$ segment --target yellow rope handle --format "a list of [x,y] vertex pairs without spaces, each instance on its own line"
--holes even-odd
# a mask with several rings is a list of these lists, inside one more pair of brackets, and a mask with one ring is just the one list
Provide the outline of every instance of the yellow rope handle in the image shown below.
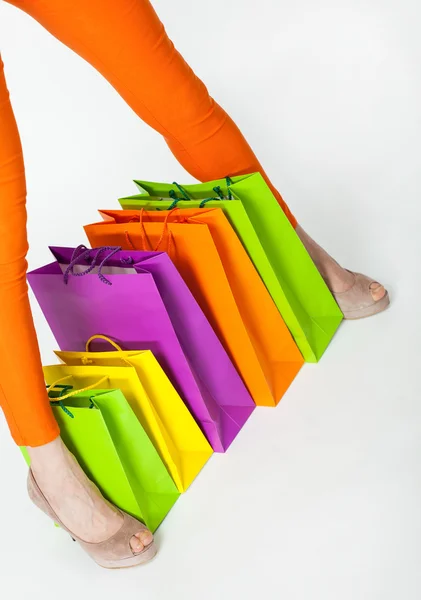
[[49,386],[48,387],[49,391],[50,391],[56,387],[56,386],[62,382],[71,378],[72,376],[73,375],[68,375],[68,376],[61,378],[57,380],[52,384]]
[[121,352],[122,351],[123,351],[121,347],[116,343],[112,340],[106,336],[101,334],[98,334],[91,336],[87,342],[86,343],[85,351],[87,352],[91,351],[89,350],[91,342],[97,339],[101,339],[105,341],[106,341],[117,350]]
[[[96,334],[91,337],[86,343],[86,352],[90,353],[89,352],[89,347],[92,341],[96,339],[101,339],[107,342],[119,352],[124,352],[122,348],[116,343],[112,340],[106,336],[101,334]],[[86,365],[94,363],[87,357],[83,357],[81,362]],[[123,357],[118,358],[125,364],[129,366],[133,366],[130,361]]]
[[[62,401],[69,398],[77,395],[86,391],[88,391],[97,387],[103,382],[108,380],[110,378],[107,376],[105,376],[95,383],[78,390],[74,390],[60,397],[59,400]],[[56,386],[61,382],[74,377],[73,375],[69,375],[58,380],[53,384],[49,387],[49,391]]]

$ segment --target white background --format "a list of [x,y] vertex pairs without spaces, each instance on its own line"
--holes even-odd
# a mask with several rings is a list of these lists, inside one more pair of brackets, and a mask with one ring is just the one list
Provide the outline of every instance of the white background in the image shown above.
[[[158,533],[160,556],[146,568],[112,573],[98,568],[31,506],[25,494],[25,465],[9,438],[4,421],[0,426],[0,593],[4,598],[126,598],[204,600],[260,597],[287,600],[418,600],[421,596],[421,490],[420,313],[421,71],[420,0],[179,0],[154,2],[174,41],[216,97],[240,125],[268,171],[304,227],[347,267],[373,274],[388,286],[393,301],[390,311],[370,320],[344,324],[319,366],[306,366],[277,410],[259,409],[227,456],[215,456],[187,494],[182,497]],[[0,48],[22,138],[27,168],[31,268],[49,261],[47,244],[76,245],[85,240],[81,225],[97,219],[96,208],[117,208],[117,197],[135,192],[132,178],[191,181],[169,152],[161,138],[142,123],[100,76],[21,12],[3,2],[0,6]],[[45,362],[51,361],[54,342],[38,310],[34,308]],[[23,393],[30,394],[31,381],[25,381],[25,365],[16,365],[22,369]]]

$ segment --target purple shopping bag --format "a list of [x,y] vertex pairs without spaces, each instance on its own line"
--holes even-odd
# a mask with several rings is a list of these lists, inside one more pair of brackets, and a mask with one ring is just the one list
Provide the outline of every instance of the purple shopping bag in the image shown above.
[[[117,248],[86,249],[50,248],[57,262],[28,273],[28,280],[57,341],[62,350],[83,351],[87,340],[98,333],[114,339],[124,350],[151,349],[190,410],[215,451],[225,452],[256,406],[236,370],[200,308],[167,254],[158,252],[121,251]],[[101,342],[95,342],[94,350],[101,351]]]

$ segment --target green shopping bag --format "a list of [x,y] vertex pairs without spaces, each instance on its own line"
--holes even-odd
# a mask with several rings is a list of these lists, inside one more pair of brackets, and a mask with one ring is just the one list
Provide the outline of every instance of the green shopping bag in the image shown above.
[[[62,401],[57,393],[51,392],[54,415],[60,427],[61,436],[66,446],[74,454],[85,473],[98,487],[103,495],[114,505],[144,522],[151,531],[156,530],[180,495],[158,454],[133,412],[121,391],[116,389],[100,390],[89,389]],[[77,389],[77,378],[68,378],[63,389],[66,393],[72,385]],[[47,382],[52,381],[53,377],[48,376],[58,367],[45,367],[44,372]]]
[[156,183],[134,180],[142,194],[119,199],[123,209],[138,209],[143,207],[152,210],[175,208],[216,207],[222,208],[242,242],[279,310],[306,362],[317,362],[329,344],[343,317],[342,313],[302,243],[261,175],[257,173],[198,184],[181,186],[174,184]]

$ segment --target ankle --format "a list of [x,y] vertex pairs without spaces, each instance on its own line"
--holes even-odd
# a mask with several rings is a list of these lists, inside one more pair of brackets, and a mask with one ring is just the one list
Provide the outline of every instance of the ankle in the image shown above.
[[343,293],[349,290],[353,286],[354,282],[354,278],[353,274],[343,268],[341,273],[330,273],[324,274],[319,270],[327,286],[332,293]]
[[317,269],[331,292],[338,293],[344,292],[351,288],[354,282],[353,274],[345,269],[319,245],[298,225],[296,229],[297,234],[313,261]]
[[35,476],[42,477],[47,476],[51,473],[56,475],[64,470],[68,470],[71,463],[70,462],[71,455],[62,441],[60,436],[53,441],[44,445],[36,447],[27,447],[28,452],[31,462],[31,468]]

